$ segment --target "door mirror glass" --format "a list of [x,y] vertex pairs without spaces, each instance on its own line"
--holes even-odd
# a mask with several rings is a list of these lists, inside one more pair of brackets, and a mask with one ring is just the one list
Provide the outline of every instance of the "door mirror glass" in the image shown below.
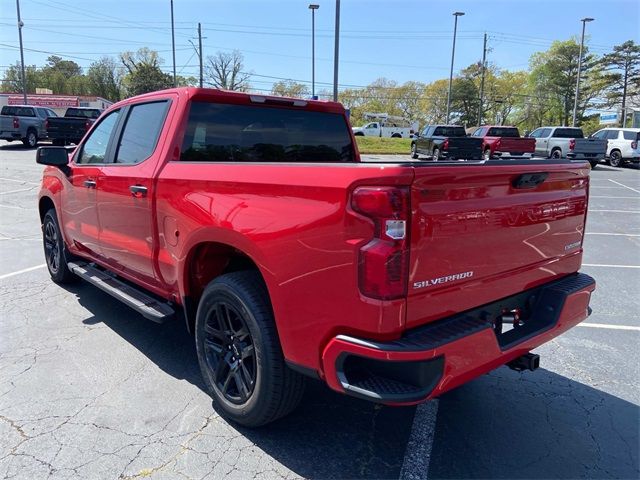
[[39,164],[60,167],[67,166],[69,162],[68,152],[66,148],[57,146],[45,146],[37,148],[36,161]]

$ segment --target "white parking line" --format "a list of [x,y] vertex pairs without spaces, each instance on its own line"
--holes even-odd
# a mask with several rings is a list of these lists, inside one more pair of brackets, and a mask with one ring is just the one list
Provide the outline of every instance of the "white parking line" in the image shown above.
[[640,190],[638,190],[611,179],[607,179],[611,182],[616,184],[620,186],[628,189],[633,191],[637,193],[640,193]]
[[24,269],[6,274],[2,275],[0,275],[0,280],[2,280],[25,273],[36,270],[46,267],[46,264],[42,264],[35,266]]
[[619,210],[617,210],[597,209],[589,209],[589,212],[598,212],[617,213],[625,213],[640,214],[640,211]]
[[636,269],[640,269],[640,265],[624,265],[602,264],[589,264],[583,263],[582,266],[589,267],[593,267],[614,268],[625,268]]
[[427,480],[430,460],[434,437],[438,406],[438,400],[430,400],[428,402],[418,405],[415,412],[413,424],[409,440],[408,440],[403,463],[400,474],[400,480]]
[[591,196],[588,198],[599,198],[618,199],[635,199],[640,200],[640,197],[638,196],[632,196],[634,197],[628,196]]
[[587,323],[584,322],[577,325],[581,327],[598,328],[602,329],[621,330],[636,331],[640,331],[640,326],[618,325],[611,324],[591,323],[587,322]]
[[[29,181],[19,180],[8,178],[0,177],[0,181],[7,181],[19,183],[23,184],[27,184],[36,186],[40,186],[40,183],[31,182]],[[611,187],[614,188],[616,187]]]
[[640,237],[640,234],[634,234],[616,233],[596,232],[588,232],[584,235],[593,235],[614,236],[619,236],[636,237]]
[[34,187],[29,187],[29,188],[14,190],[4,192],[0,192],[0,195],[3,195],[16,193],[29,191],[33,190]]

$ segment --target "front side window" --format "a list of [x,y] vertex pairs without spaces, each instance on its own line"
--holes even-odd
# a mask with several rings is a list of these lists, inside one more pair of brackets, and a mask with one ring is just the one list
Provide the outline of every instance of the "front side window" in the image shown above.
[[115,163],[135,164],[139,163],[150,157],[154,151],[166,116],[168,101],[157,102],[134,105],[130,109],[119,144],[116,156]]
[[93,130],[82,147],[81,153],[78,159],[77,163],[82,164],[97,164],[104,163],[109,142],[118,119],[121,110],[117,110],[108,114]]
[[187,128],[181,152],[181,161],[218,162],[354,162],[354,150],[348,125],[343,114],[288,108],[264,106],[220,104],[194,101],[191,105]]
[[606,132],[605,130],[601,130],[592,135],[593,138],[600,139],[604,139],[606,134]]

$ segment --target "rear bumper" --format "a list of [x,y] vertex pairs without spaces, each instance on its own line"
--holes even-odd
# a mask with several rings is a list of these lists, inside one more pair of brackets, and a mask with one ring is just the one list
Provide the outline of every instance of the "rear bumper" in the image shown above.
[[[554,338],[588,317],[590,297],[596,286],[594,279],[587,275],[578,273],[487,305],[440,320],[407,332],[398,340],[382,343],[339,334],[330,340],[323,353],[323,368],[327,384],[336,391],[376,402],[393,405],[415,404],[434,397],[507,363]],[[522,310],[523,325],[501,334],[495,331],[495,320],[503,311]]]

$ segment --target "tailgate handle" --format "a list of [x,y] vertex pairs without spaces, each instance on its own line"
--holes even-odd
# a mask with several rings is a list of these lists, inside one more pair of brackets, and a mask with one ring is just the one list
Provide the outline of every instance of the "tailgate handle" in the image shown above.
[[520,175],[513,180],[512,185],[513,187],[519,189],[524,189],[533,188],[545,181],[549,174],[545,172],[540,172],[538,173],[529,173]]

